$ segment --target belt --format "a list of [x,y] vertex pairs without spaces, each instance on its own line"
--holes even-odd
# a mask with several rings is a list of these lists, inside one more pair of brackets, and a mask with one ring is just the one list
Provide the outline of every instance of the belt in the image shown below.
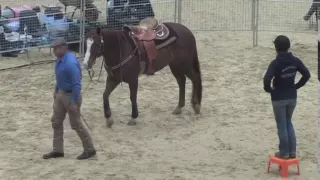
[[65,93],[72,93],[72,90],[68,90],[58,89],[58,91],[61,91]]

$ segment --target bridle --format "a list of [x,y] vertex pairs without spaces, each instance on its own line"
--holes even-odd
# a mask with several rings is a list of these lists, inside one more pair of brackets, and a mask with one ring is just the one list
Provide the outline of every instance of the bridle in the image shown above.
[[[96,81],[95,83],[93,80],[94,76],[94,72],[92,68],[90,69],[92,70],[87,70],[90,80],[88,84],[87,85],[87,86],[83,92],[84,95],[84,93],[88,88],[90,83],[97,84],[99,82],[102,72],[102,71],[105,61],[104,56],[103,59],[103,60],[101,64],[99,75],[97,80]],[[104,48],[104,42],[102,37],[101,36],[101,41],[99,49],[99,51],[98,55],[102,54],[101,55],[103,56]],[[93,65],[95,63],[94,61]]]
[[[103,66],[108,69],[110,73],[115,70],[120,68],[120,70],[121,72],[121,67],[125,64],[135,56],[138,51],[139,54],[138,44],[136,39],[131,35],[129,35],[132,39],[134,43],[135,47],[134,49],[127,58],[121,61],[116,65],[111,67],[108,67],[106,63],[105,65],[105,59],[103,56],[103,60],[101,64],[98,80],[95,82],[93,81],[94,73],[94,72],[91,67],[91,70],[87,70],[90,78],[90,81],[84,91],[85,92],[89,86],[90,82],[94,83],[92,84],[96,84],[98,83],[102,73]],[[104,46],[104,41],[102,35],[101,37],[101,41],[98,55],[103,55],[105,49]],[[120,48],[119,55],[119,59],[121,60],[122,58],[122,54],[120,46],[120,40],[118,36],[118,38],[119,48]],[[122,73],[120,72],[120,80],[122,85]],[[120,36],[119,35],[119,34],[116,35]],[[142,59],[138,60],[141,61],[141,60]],[[140,58],[140,55],[139,56]]]

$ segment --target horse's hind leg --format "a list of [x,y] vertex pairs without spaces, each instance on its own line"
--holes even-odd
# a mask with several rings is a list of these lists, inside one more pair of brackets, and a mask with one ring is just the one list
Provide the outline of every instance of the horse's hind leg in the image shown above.
[[169,65],[171,71],[176,79],[179,87],[179,101],[177,106],[173,112],[173,114],[180,114],[182,111],[182,109],[185,105],[185,90],[186,78],[184,74],[185,73],[181,71],[181,67],[175,66],[172,64]]
[[201,106],[202,94],[202,83],[201,76],[200,72],[197,72],[191,69],[187,72],[186,71],[186,75],[192,82],[192,92],[191,103],[195,113],[198,114],[200,113]]
[[104,114],[106,119],[107,125],[110,129],[113,124],[113,121],[111,117],[111,111],[109,101],[109,97],[110,95],[113,91],[119,84],[120,82],[114,79],[109,75],[108,75],[106,84],[106,88],[103,94],[103,100],[104,110]]

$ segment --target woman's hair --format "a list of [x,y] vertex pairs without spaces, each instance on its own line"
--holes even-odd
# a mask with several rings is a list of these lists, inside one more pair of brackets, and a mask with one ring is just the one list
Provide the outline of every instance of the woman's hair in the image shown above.
[[290,42],[289,38],[283,35],[279,35],[279,37],[278,35],[274,41],[275,48],[277,52],[284,52],[289,50],[291,45],[290,46]]

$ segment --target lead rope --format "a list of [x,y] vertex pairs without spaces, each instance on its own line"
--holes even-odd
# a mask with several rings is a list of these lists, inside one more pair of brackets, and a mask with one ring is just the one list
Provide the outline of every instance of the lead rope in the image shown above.
[[[88,72],[90,79],[90,80],[87,85],[85,89],[82,94],[83,95],[84,95],[88,88],[90,84],[91,83],[96,84],[94,85],[98,84],[101,76],[103,67],[105,62],[105,58],[103,56],[103,61],[102,61],[99,74],[98,78],[96,82],[93,81],[93,77],[95,76],[91,76],[91,74],[89,70]],[[94,132],[87,122],[85,118],[84,117],[80,111],[79,115],[80,113],[81,118],[89,130],[90,130],[91,134],[91,138],[95,137],[94,136]],[[105,152],[104,148],[102,147],[101,143],[97,142],[99,140],[95,139],[96,144],[95,142],[94,144],[96,147],[97,145],[99,149],[103,152]]]
[[[89,85],[91,82],[96,85],[97,83],[98,85],[101,76],[103,67],[105,62],[105,58],[103,56],[103,60],[101,64],[99,75],[97,80],[96,83],[93,81],[93,75],[92,77],[90,71],[88,71],[88,72],[90,79],[89,83],[88,83],[86,88],[83,92],[83,94],[85,93],[89,86]],[[92,142],[93,140],[93,136],[94,138],[95,134],[91,127],[88,124],[86,120],[80,112],[80,115],[85,124],[88,128],[90,130],[91,134]],[[97,138],[93,141],[95,141],[94,146],[98,147],[98,149],[99,149],[103,152],[105,152],[105,150]]]
[[[93,77],[95,76],[91,76],[91,74],[89,70],[88,72],[90,79],[90,81],[88,82],[86,87],[82,93],[83,96],[88,89],[91,82],[92,83],[96,85],[96,83],[97,85],[99,81],[102,73],[102,69],[104,64],[105,58],[103,58],[103,60],[101,64],[100,70],[98,78],[96,82],[93,81]],[[92,133],[92,129],[88,124],[86,120],[80,112],[80,115],[85,124],[90,130]]]

